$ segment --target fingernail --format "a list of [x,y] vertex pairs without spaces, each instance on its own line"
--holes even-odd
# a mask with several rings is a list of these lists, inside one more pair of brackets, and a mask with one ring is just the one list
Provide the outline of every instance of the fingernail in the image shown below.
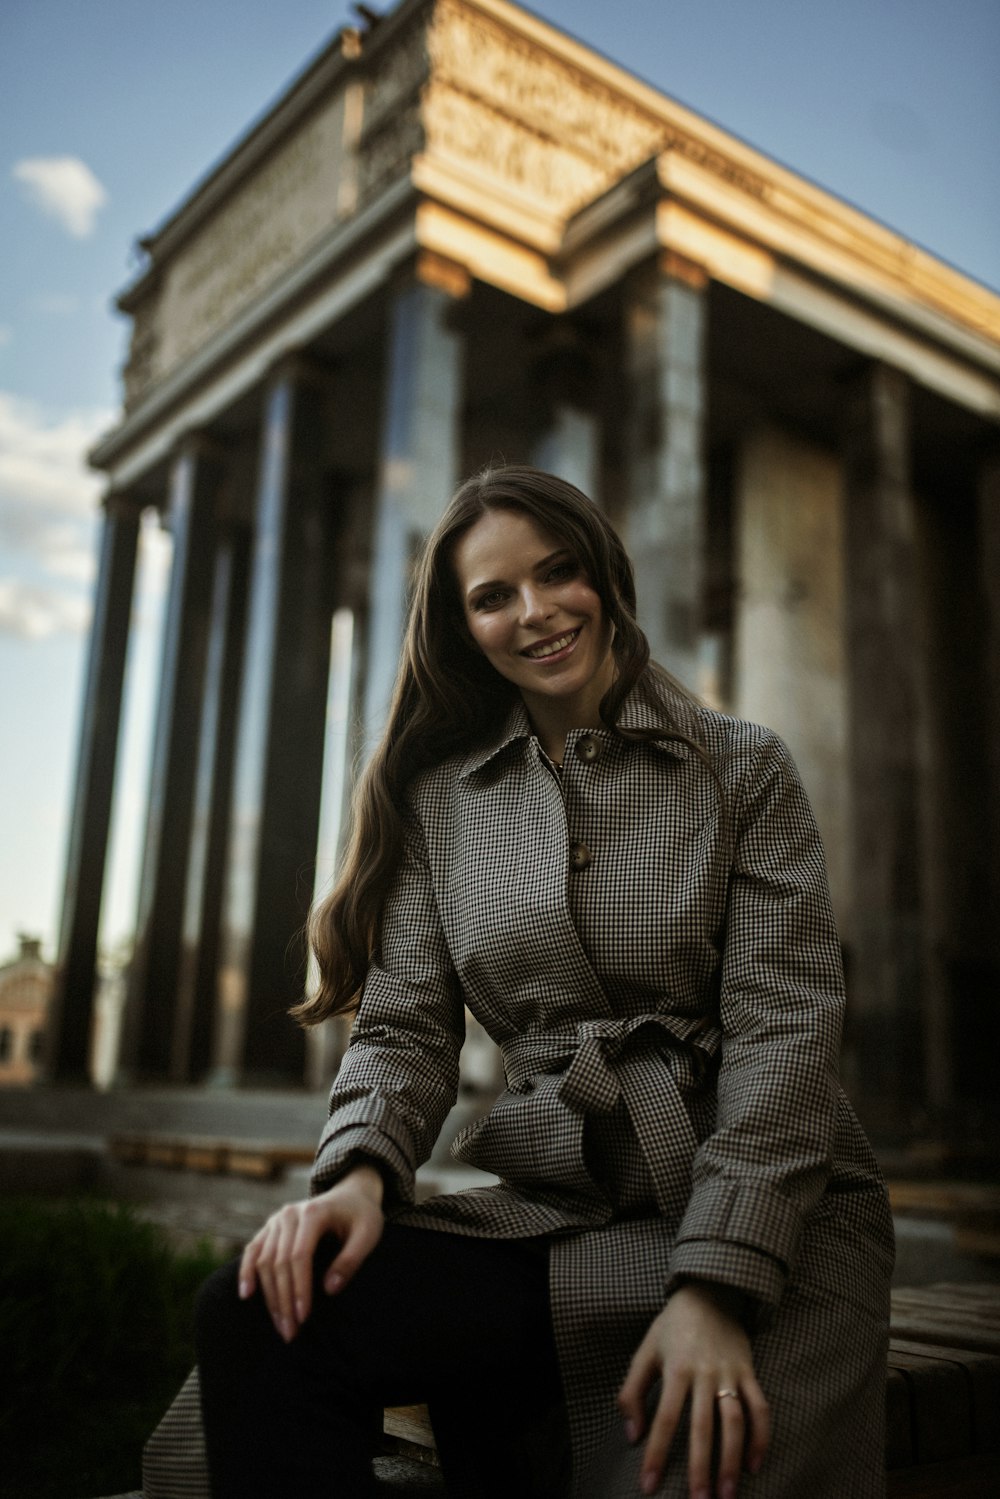
[[721,1499],[735,1499],[736,1493],[736,1483],[731,1479],[727,1479],[722,1483],[721,1490]]
[[239,1281],[238,1292],[240,1299],[247,1299],[250,1294],[250,1287],[249,1283],[246,1279],[242,1279]]
[[627,1439],[629,1443],[634,1444],[638,1438],[639,1434],[637,1424],[633,1419],[629,1418],[624,1421],[624,1428]]
[[697,1490],[694,1496],[694,1499],[711,1499],[710,1491],[706,1488]]
[[641,1492],[645,1495],[651,1495],[655,1493],[658,1483],[658,1474],[654,1471],[650,1471],[642,1474],[641,1485]]
[[290,1319],[286,1318],[282,1318],[280,1324],[280,1331],[282,1336],[286,1342],[290,1342],[294,1335],[293,1325]]
[[297,1319],[300,1324],[306,1320],[305,1303],[301,1300],[296,1298],[295,1305],[295,1310]]
[[326,1283],[326,1288],[329,1293],[334,1293],[340,1289],[343,1284],[343,1277],[338,1273],[332,1273],[329,1277]]

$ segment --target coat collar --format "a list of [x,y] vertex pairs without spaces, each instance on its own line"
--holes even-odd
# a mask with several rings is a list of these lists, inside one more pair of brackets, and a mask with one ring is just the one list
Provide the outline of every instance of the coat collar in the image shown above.
[[[617,725],[625,729],[640,729],[677,730],[690,735],[694,729],[692,710],[685,703],[681,711],[672,715],[665,705],[653,700],[645,693],[640,694],[633,690],[623,705]],[[486,766],[513,742],[530,740],[534,733],[524,703],[519,697],[512,705],[497,735],[487,744],[479,746],[462,760],[458,774],[461,780]],[[689,745],[677,740],[649,741],[651,748],[685,761],[690,755]],[[594,732],[611,732],[606,729]]]

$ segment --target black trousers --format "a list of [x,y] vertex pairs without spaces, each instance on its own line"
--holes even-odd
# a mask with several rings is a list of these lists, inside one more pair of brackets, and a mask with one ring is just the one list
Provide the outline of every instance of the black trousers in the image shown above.
[[557,1493],[551,1473],[539,1475],[538,1446],[560,1445],[561,1386],[549,1308],[547,1246],[543,1240],[495,1241],[399,1226],[388,1223],[382,1240],[345,1290],[331,1298],[322,1291],[321,1278],[338,1247],[332,1237],[322,1242],[315,1258],[313,1313],[287,1346],[274,1328],[260,1292],[244,1303],[237,1295],[237,1260],[216,1273],[202,1286],[197,1309],[196,1338],[208,1458],[214,1499],[370,1499],[374,1489],[371,1462],[384,1405],[428,1403],[448,1491],[459,1499],[496,1499]]

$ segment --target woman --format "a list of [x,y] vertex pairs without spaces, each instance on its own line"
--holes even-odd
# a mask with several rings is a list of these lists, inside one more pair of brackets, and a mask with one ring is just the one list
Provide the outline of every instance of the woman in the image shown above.
[[[843,1000],[839,953],[816,826],[788,752],[772,732],[700,708],[653,665],[636,623],[631,564],[598,508],[566,482],[526,467],[489,469],[460,488],[425,549],[388,729],[359,787],[350,849],[337,888],[311,919],[323,984],[297,1013],[308,1024],[361,1003],[314,1166],[313,1197],[279,1211],[202,1296],[197,1347],[214,1494],[358,1495],[370,1492],[369,1436],[383,1404],[429,1400],[450,1492],[463,1496],[556,1492],[527,1449],[564,1406],[572,1451],[571,1494],[596,1499],[644,1493],[867,1499],[883,1491],[882,1411],[892,1230],[879,1170],[835,1079]],[[413,1204],[413,1179],[455,1098],[466,1005],[502,1048],[508,1087],[492,1110],[458,1137],[456,1155],[499,1176],[500,1184]]]

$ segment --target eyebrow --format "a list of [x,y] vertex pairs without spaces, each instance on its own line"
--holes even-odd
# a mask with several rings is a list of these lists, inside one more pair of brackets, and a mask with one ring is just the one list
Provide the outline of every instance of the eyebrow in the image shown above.
[[[533,571],[537,572],[542,570],[560,557],[571,553],[571,548],[563,545],[538,561],[534,566]],[[467,591],[466,597],[471,598],[480,591],[508,585],[504,579],[493,579],[473,583]]]

